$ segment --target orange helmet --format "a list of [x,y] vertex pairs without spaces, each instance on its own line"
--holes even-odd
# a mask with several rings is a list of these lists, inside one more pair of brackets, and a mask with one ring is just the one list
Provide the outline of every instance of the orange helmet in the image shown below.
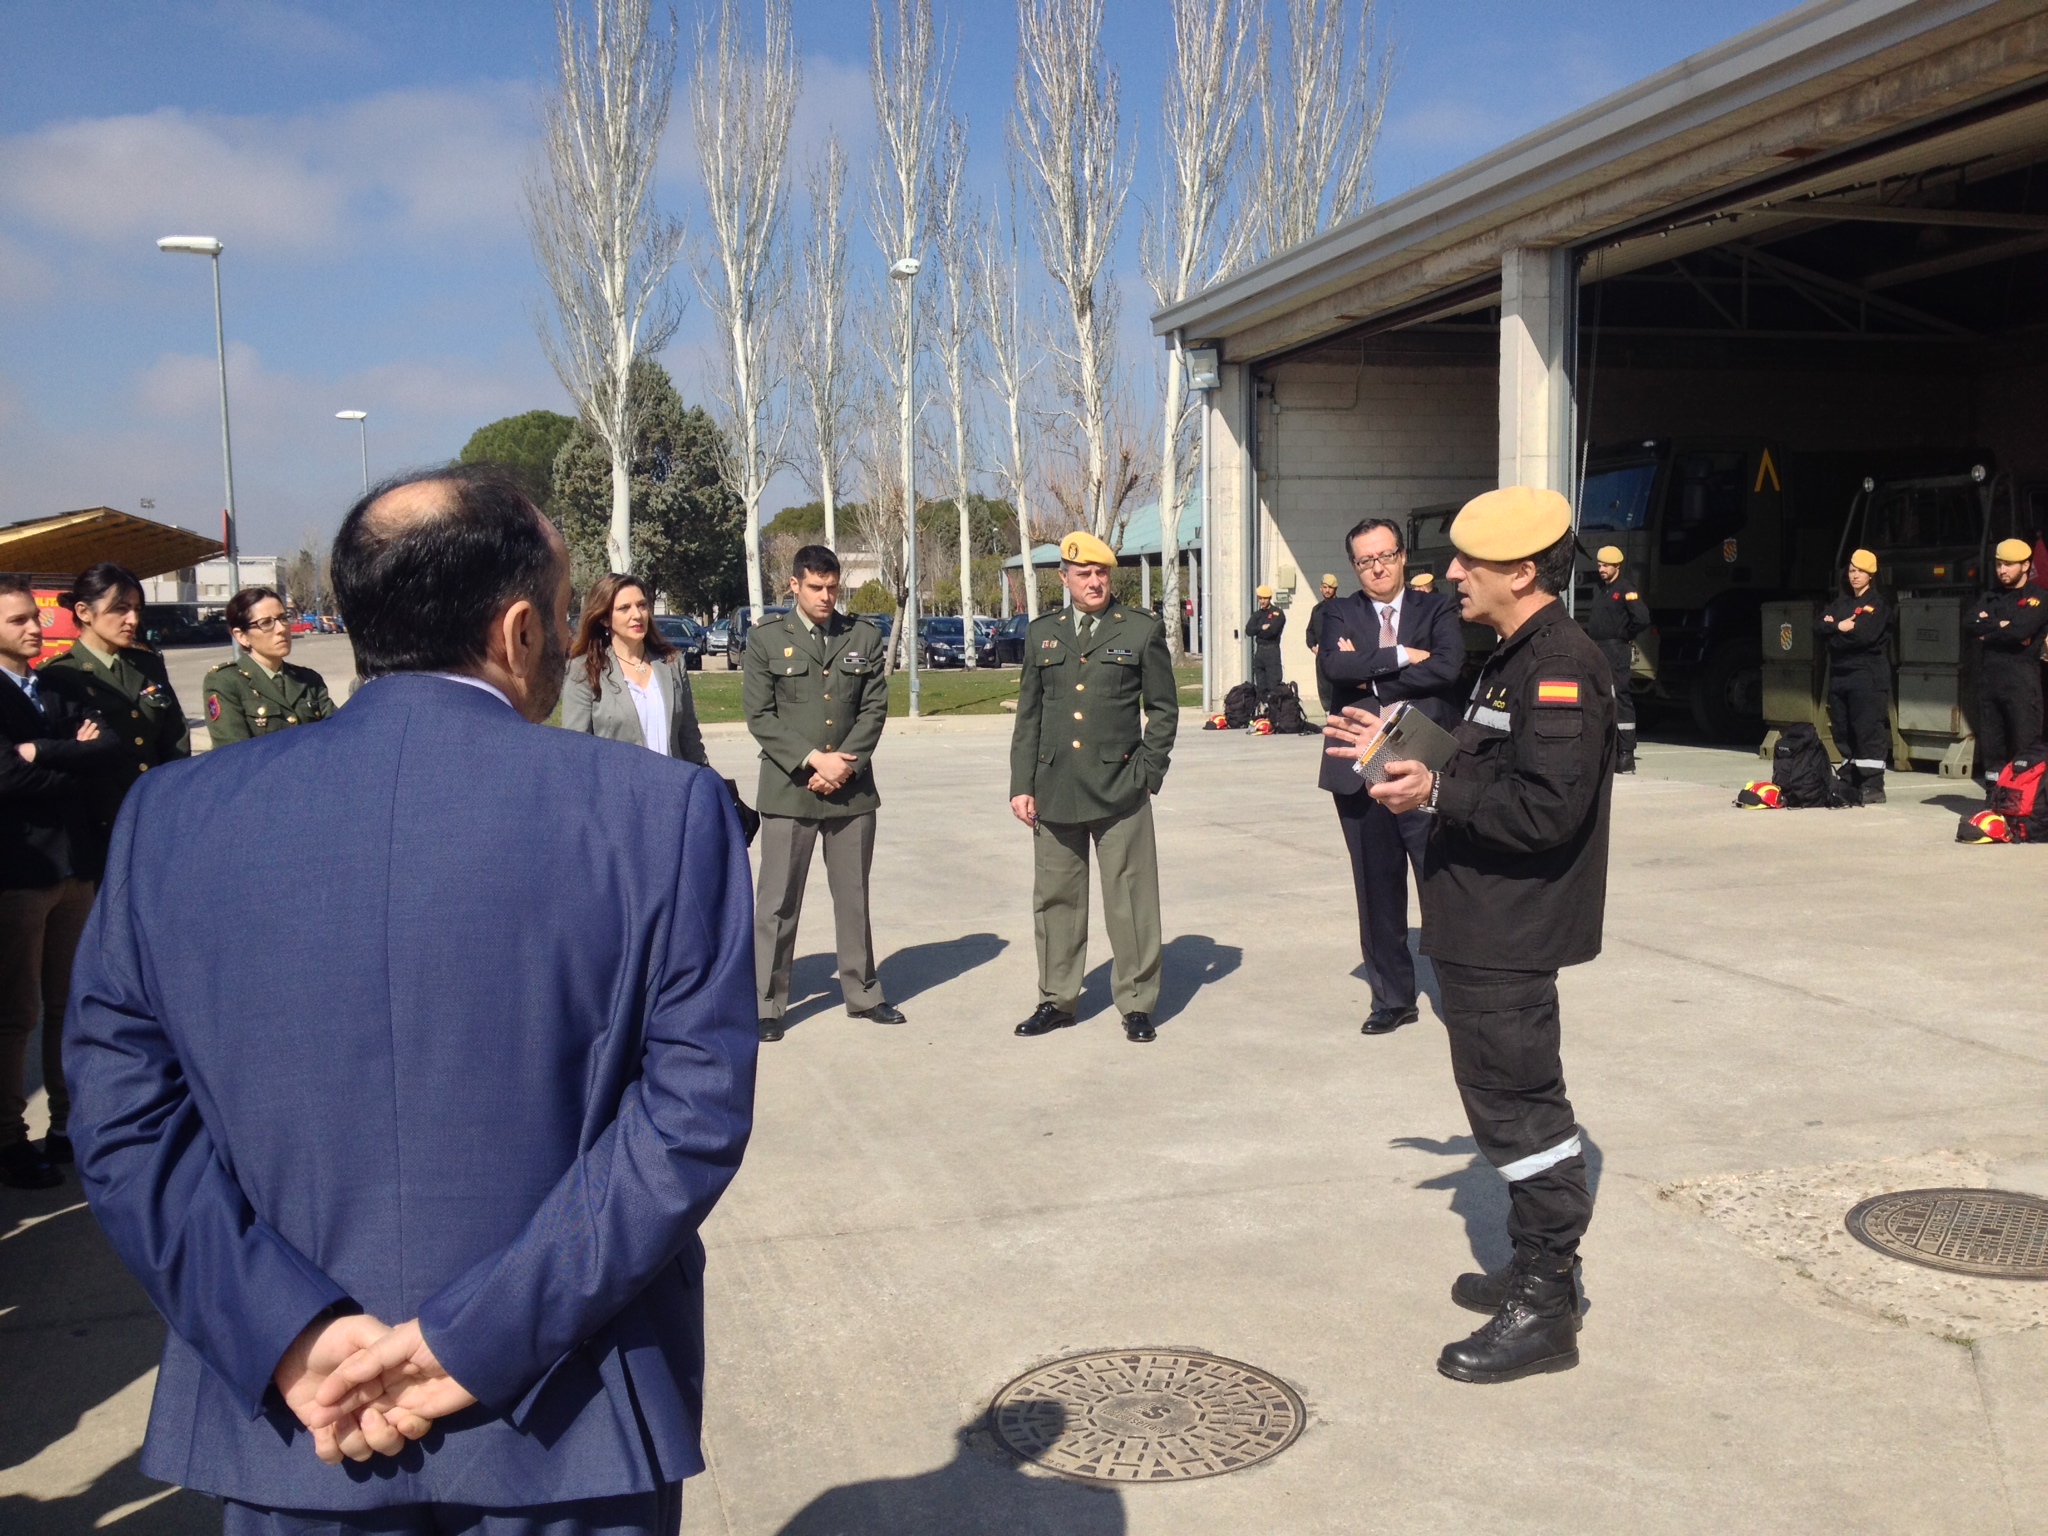
[[1271,719],[1261,718],[1254,722],[1253,728],[1256,734],[1265,735],[1272,735],[1274,729]]
[[1779,786],[1770,781],[1750,781],[1737,796],[1735,803],[1740,808],[1782,808],[1782,794]]
[[2010,831],[2005,817],[1996,811],[1986,809],[1963,819],[1957,830],[1958,842],[1979,844],[1990,843],[2007,843],[2011,841]]

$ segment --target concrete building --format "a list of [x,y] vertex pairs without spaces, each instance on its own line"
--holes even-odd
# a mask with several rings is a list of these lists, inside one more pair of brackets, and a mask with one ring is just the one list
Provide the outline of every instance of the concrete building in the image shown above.
[[283,593],[290,561],[287,557],[243,554],[238,556],[232,573],[225,557],[202,562],[196,569],[196,597],[192,599],[204,607],[223,608],[236,591],[252,586],[269,586]]
[[[1153,317],[1154,332],[1221,349],[1221,383],[1208,399],[1218,690],[1249,674],[1242,624],[1259,582],[1296,590],[1339,559],[1342,531],[1363,515],[1408,516],[1510,482],[1574,493],[1589,446],[1701,435],[1810,452],[1945,444],[1980,447],[2022,485],[2048,470],[2048,0],[1816,0],[1402,195]],[[1298,624],[1286,633],[1288,674],[1311,675]],[[1746,560],[1733,533],[1687,558]],[[2041,522],[2048,493],[2035,492],[2022,518]],[[1767,485],[1759,452],[1738,471]]]

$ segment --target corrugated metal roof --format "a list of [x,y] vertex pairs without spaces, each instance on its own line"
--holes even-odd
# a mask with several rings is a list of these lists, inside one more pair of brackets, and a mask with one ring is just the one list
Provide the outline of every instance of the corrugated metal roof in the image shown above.
[[70,577],[103,560],[118,563],[143,579],[188,567],[225,551],[222,543],[184,529],[104,507],[70,512],[0,528],[0,570]]

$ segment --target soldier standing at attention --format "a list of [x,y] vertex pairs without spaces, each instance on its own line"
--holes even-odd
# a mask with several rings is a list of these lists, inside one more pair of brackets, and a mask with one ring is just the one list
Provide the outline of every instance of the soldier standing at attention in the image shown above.
[[833,903],[842,995],[850,1016],[884,1024],[901,1024],[906,1017],[884,1000],[874,956],[868,903],[878,801],[871,760],[885,725],[888,702],[881,635],[872,623],[837,611],[841,567],[833,551],[813,544],[796,551],[790,583],[793,604],[789,613],[761,621],[748,634],[742,697],[746,721],[762,752],[758,799],[761,824],[755,938],[759,1040],[781,1040],[799,919],[814,847],[821,839]]
[[2031,547],[2018,538],[2002,540],[1994,550],[1997,589],[1987,595],[1965,627],[1983,648],[1979,671],[1979,706],[1977,726],[1981,772],[1988,786],[1994,783],[2001,768],[2043,739],[2042,657],[2044,628],[2048,628],[2048,594],[2031,581]]
[[1860,793],[1863,804],[1885,803],[1884,777],[1890,746],[1889,715],[1891,675],[1887,646],[1893,622],[1892,609],[1874,585],[1879,561],[1870,550],[1853,550],[1845,574],[1848,591],[1825,609],[1815,625],[1817,635],[1825,641],[1830,659],[1829,710],[1835,745],[1842,758],[1841,778]]
[[[1461,1275],[1452,1288],[1454,1302],[1493,1315],[1471,1338],[1444,1347],[1437,1368],[1452,1379],[1487,1384],[1575,1366],[1580,1315],[1577,1251],[1593,1210],[1582,1143],[1561,1070],[1557,970],[1598,956],[1603,928],[1615,719],[1607,660],[1556,600],[1572,580],[1576,551],[1569,501],[1554,491],[1511,486],[1467,502],[1449,530],[1457,554],[1447,572],[1466,620],[1487,624],[1501,639],[1477,677],[1452,758],[1436,773],[1419,763],[1394,763],[1370,793],[1397,814],[1421,807],[1433,815],[1422,881],[1422,949],[1435,963],[1456,1083],[1478,1148],[1508,1183],[1513,1261],[1503,1272]],[[1349,711],[1329,729],[1353,754],[1373,723],[1364,711]]]
[[287,661],[293,644],[289,618],[278,592],[260,585],[239,591],[226,606],[225,617],[235,640],[247,654],[213,668],[207,675],[204,686],[208,735],[213,746],[259,737],[328,718],[336,710],[320,673]]
[[1088,532],[1075,532],[1061,541],[1061,575],[1073,606],[1043,615],[1028,628],[1011,753],[1011,810],[1034,834],[1034,932],[1039,970],[1039,1005],[1014,1033],[1028,1038],[1073,1025],[1085,971],[1089,905],[1089,845],[1093,843],[1102,878],[1104,915],[1113,954],[1112,991],[1128,1040],[1143,1044],[1157,1038],[1151,1018],[1160,990],[1162,951],[1156,849],[1150,801],[1163,784],[1178,726],[1178,694],[1161,622],[1121,603],[1110,594],[1116,556],[1106,543]]
[[1258,702],[1261,708],[1268,705],[1284,681],[1280,641],[1286,622],[1286,614],[1273,605],[1274,589],[1269,584],[1256,588],[1258,607],[1246,625],[1246,632],[1254,641],[1252,677]]
[[1616,545],[1601,546],[1595,556],[1601,591],[1594,599],[1585,629],[1611,666],[1619,743],[1615,771],[1627,775],[1636,772],[1637,715],[1632,689],[1632,640],[1652,625],[1650,610],[1637,591],[1626,589],[1621,579],[1625,553]]

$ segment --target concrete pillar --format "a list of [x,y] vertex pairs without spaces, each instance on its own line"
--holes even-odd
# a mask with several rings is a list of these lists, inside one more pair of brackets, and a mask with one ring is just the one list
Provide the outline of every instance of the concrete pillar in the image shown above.
[[1139,558],[1141,570],[1141,607],[1143,611],[1150,612],[1152,607],[1152,585],[1151,574],[1152,570],[1151,557],[1141,554]]
[[1572,495],[1574,422],[1570,372],[1576,312],[1576,275],[1571,252],[1557,248],[1517,248],[1506,253],[1502,270],[1502,313],[1500,328],[1498,484],[1553,489]]
[[1254,519],[1250,426],[1252,375],[1248,365],[1226,362],[1221,366],[1219,387],[1209,392],[1209,505],[1203,538],[1203,559],[1214,563],[1210,581],[1216,654],[1210,658],[1211,680],[1216,697],[1249,678],[1249,644],[1242,632],[1251,605],[1251,549]]

